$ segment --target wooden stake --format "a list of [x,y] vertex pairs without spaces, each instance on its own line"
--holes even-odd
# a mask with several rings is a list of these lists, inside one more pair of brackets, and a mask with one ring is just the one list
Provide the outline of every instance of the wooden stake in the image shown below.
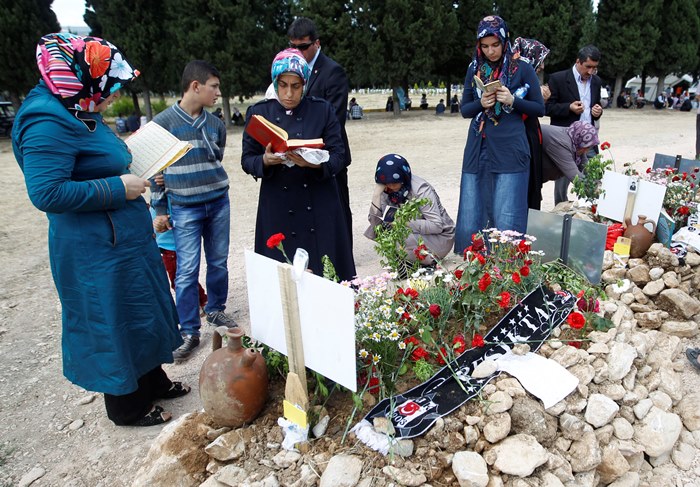
[[293,267],[288,264],[281,264],[278,269],[285,329],[285,333],[289,370],[285,390],[284,413],[286,418],[302,427],[307,426],[308,395],[301,328],[296,284],[293,278]]

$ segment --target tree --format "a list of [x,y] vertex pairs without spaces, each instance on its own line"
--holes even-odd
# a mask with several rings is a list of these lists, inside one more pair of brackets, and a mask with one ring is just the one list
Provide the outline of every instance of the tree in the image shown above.
[[[354,37],[355,51],[364,55],[355,57],[356,68],[355,73],[359,82],[370,83],[388,83],[394,90],[394,96],[396,100],[396,89],[401,86],[407,91],[411,80],[426,80],[436,72],[436,66],[448,59],[449,54],[444,52],[444,40],[457,35],[458,27],[455,8],[451,8],[452,2],[445,0],[361,0],[353,3],[353,18],[358,28]],[[398,113],[398,103],[395,103],[395,113]]]
[[658,28],[651,22],[655,11],[660,7],[661,0],[601,0],[598,6],[596,43],[603,54],[601,65],[601,71],[606,75],[615,79],[614,93],[620,93],[626,78],[641,73],[645,65],[650,62],[659,34]]
[[2,34],[0,38],[0,89],[7,91],[15,110],[19,109],[21,97],[27,93],[36,83],[39,78],[35,55],[37,44],[42,35],[60,31],[60,26],[54,13],[51,9],[52,0],[0,0],[0,30]]
[[[172,62],[173,57],[170,43],[163,41],[169,37],[166,20],[169,10],[169,2],[165,0],[151,0],[147,2],[140,0],[87,0],[86,5],[94,10],[94,14],[86,15],[85,19],[94,33],[99,26],[101,36],[117,46],[132,65],[142,73],[128,88],[131,92],[143,92],[146,115],[150,120],[153,116],[150,100],[150,92],[161,93],[172,90],[176,82],[176,68]],[[135,110],[139,113],[138,99],[134,96]]]
[[653,54],[645,69],[651,74],[658,77],[657,93],[663,91],[663,85],[665,76],[672,73],[681,74],[691,72],[697,67],[698,39],[697,34],[700,30],[700,22],[696,0],[662,0],[661,9],[653,18],[654,24],[659,30],[659,40],[653,48]]

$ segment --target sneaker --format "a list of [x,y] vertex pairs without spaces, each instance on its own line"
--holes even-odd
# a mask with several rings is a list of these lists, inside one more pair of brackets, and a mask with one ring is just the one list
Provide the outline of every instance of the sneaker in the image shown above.
[[208,323],[214,326],[226,326],[227,328],[231,328],[238,327],[237,323],[229,316],[222,311],[214,311],[206,314],[206,319]]
[[189,335],[185,335],[183,344],[173,352],[173,356],[175,360],[182,361],[187,360],[192,354],[195,349],[199,346],[200,342],[199,336]]

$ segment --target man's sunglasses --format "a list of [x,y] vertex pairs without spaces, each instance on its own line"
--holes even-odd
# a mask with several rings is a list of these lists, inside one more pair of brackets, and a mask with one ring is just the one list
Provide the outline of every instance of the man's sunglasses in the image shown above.
[[291,42],[289,42],[289,47],[303,52],[316,43],[313,41],[311,42],[300,44],[295,44]]

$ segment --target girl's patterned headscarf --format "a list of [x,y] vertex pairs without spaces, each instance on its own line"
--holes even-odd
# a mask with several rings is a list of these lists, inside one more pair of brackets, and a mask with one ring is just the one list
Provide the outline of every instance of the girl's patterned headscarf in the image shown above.
[[276,55],[273,61],[271,69],[271,76],[276,94],[278,91],[278,79],[281,74],[286,73],[294,74],[300,77],[304,85],[308,82],[310,75],[310,69],[305,59],[299,50],[291,48],[287,48]]
[[536,72],[550,51],[547,47],[537,40],[519,37],[515,39],[513,49],[513,60],[521,59],[531,65]]
[[375,182],[379,184],[402,183],[398,191],[387,193],[389,199],[393,204],[400,205],[406,201],[410,192],[411,184],[411,170],[408,161],[398,154],[387,154],[378,161],[375,176]]
[[576,121],[567,128],[567,133],[571,139],[576,155],[575,154],[577,166],[580,166],[584,156],[577,153],[579,149],[590,148],[599,144],[599,140],[596,128],[589,123],[581,121]]
[[88,112],[95,112],[99,104],[139,75],[139,71],[134,69],[124,58],[121,52],[109,42],[96,37],[83,36],[67,33],[55,33],[43,36],[38,43],[36,51],[37,64],[46,85],[65,107],[72,110]]
[[[518,67],[517,61],[513,59],[513,54],[511,49],[510,34],[507,26],[504,20],[498,16],[488,16],[480,21],[477,30],[477,37],[475,61],[476,65],[475,74],[486,84],[492,81],[500,80],[503,86],[510,88],[510,82],[517,71]],[[501,59],[494,63],[490,62],[482,52],[479,41],[483,38],[495,35],[501,42],[503,49],[503,53]],[[485,114],[496,126],[502,111],[501,103],[497,102],[494,107],[485,110]]]

